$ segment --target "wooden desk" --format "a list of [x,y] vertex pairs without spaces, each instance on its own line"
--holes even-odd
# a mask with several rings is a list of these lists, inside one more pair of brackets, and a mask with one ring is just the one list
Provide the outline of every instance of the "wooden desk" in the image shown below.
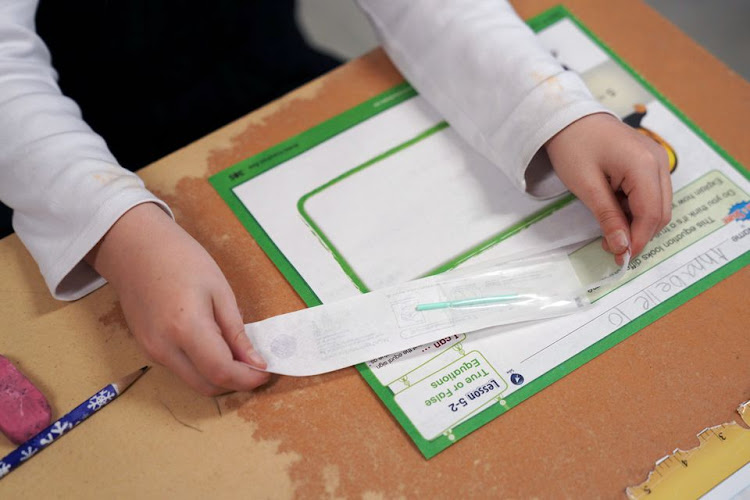
[[[2,498],[43,496],[194,497],[464,497],[617,497],[627,485],[642,481],[657,459],[677,447],[690,448],[698,443],[694,435],[705,427],[734,419],[737,404],[750,398],[749,269],[745,268],[427,462],[353,368],[305,379],[279,378],[260,391],[211,399],[194,394],[164,368],[154,368],[123,397],[0,483]],[[379,50],[338,69],[141,171],[148,185],[172,206],[180,222],[210,251],[229,278],[247,322],[300,308],[304,305],[207,182],[206,177],[388,89],[402,79]],[[0,241],[0,351],[17,362],[48,396],[57,417],[104,384],[141,366],[144,360],[128,330],[112,288],[106,287],[75,303],[54,302],[30,257],[14,235]],[[747,118],[750,114],[750,85],[639,1],[570,0],[565,2],[578,17],[739,161],[750,166]],[[533,16],[553,4],[554,0],[515,1],[523,17]],[[13,448],[2,440],[0,454]]]

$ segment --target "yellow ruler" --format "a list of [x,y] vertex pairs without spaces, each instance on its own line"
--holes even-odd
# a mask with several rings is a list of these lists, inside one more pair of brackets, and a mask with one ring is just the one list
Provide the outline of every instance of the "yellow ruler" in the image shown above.
[[[658,461],[654,470],[650,472],[646,481],[639,485],[627,488],[626,493],[630,499],[697,498],[703,495],[750,462],[750,430],[734,422],[708,428],[698,434],[700,446],[686,451],[678,450]],[[739,406],[738,411],[744,422],[750,426],[750,401]]]

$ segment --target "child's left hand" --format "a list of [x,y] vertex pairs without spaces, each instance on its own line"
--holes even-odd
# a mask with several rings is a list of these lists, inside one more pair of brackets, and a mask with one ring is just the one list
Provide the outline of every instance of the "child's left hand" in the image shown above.
[[672,188],[666,151],[653,140],[639,133],[611,115],[600,113],[584,117],[569,125],[547,142],[546,149],[556,173],[566,186],[586,205],[596,218],[602,228],[604,249],[614,254],[618,263],[622,263],[623,254],[629,249],[633,256],[638,255],[655,234],[671,220]]

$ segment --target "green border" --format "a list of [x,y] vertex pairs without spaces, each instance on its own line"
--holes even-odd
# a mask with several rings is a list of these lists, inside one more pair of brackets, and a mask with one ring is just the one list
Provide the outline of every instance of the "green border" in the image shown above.
[[[234,187],[294,157],[353,126],[416,95],[414,89],[407,84],[402,84],[282,143],[212,176],[209,180],[216,190],[302,298],[308,306],[320,305],[321,301],[232,191]],[[750,263],[750,251],[742,255],[632,321],[509,395],[505,406],[494,405],[453,429],[454,441],[443,436],[431,441],[424,440],[394,400],[394,393],[380,383],[364,362],[355,367],[398,421],[426,458],[430,458],[465,436],[586,363],[628,337]],[[666,107],[744,177],[750,181],[750,173],[641,76],[631,68],[563,6],[556,6],[528,21],[529,26],[536,32],[564,18],[568,18]]]
[[447,123],[443,121],[412,138],[375,157],[360,165],[349,170],[309,192],[304,195],[298,200],[297,207],[301,216],[322,243],[329,251],[362,294],[369,292],[369,288],[325,233],[306,210],[305,205],[309,199],[334,185],[371,166],[403,150],[440,131],[449,127]]
[[[314,220],[305,207],[306,201],[336,184],[349,178],[353,175],[380,162],[385,159],[449,127],[446,122],[441,122],[429,129],[356,167],[349,170],[307,193],[300,198],[297,204],[298,211],[306,223],[332,255],[360,292],[367,293],[371,290],[339,250],[333,243],[330,238]],[[416,278],[435,275],[453,269],[490,248],[507,239],[535,223],[551,215],[576,199],[572,194],[563,196],[517,222],[464,251],[458,255],[431,269]]]
[[246,159],[210,177],[209,181],[221,197],[229,206],[243,225],[279,269],[307,305],[311,307],[322,303],[312,289],[304,280],[300,274],[278,248],[262,227],[234,193],[233,188],[295,157],[358,124],[417,95],[416,91],[407,83],[403,83],[306,131],[288,139],[256,155]]

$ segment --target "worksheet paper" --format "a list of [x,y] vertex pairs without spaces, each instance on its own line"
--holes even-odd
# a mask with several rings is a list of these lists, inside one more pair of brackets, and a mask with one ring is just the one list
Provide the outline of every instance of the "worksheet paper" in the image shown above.
[[[601,250],[597,224],[582,204],[570,195],[540,202],[517,192],[499,170],[469,148],[406,83],[331,120],[212,177],[211,182],[310,307],[491,259],[544,251],[577,241],[588,241],[571,251],[569,258],[582,283],[593,283],[612,269],[612,257]],[[530,21],[540,40],[563,64],[582,75],[595,96],[632,126],[661,143],[670,157],[674,190],[673,219],[630,264],[627,275],[615,285],[589,294],[594,307],[563,317],[469,332],[455,331],[425,346],[415,334],[411,347],[357,366],[360,372],[427,458],[432,456],[750,262],[750,184],[747,173],[575,20],[560,6]],[[417,326],[425,320],[424,313],[415,311],[407,318]]]

